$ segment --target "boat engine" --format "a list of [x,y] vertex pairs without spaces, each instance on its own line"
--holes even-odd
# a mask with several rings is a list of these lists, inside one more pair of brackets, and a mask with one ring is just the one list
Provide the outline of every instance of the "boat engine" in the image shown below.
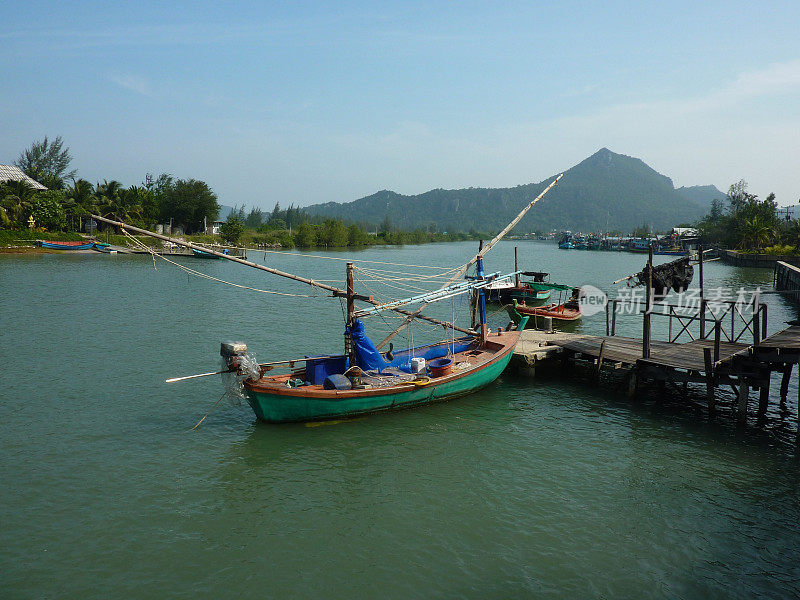
[[245,357],[247,353],[247,344],[240,342],[225,341],[221,342],[220,353],[225,367],[232,371],[238,372],[243,357]]
[[227,371],[221,375],[222,382],[225,389],[225,395],[234,406],[246,398],[243,383],[247,379],[258,380],[261,376],[261,369],[255,357],[248,354],[246,343],[226,341],[221,343],[220,352],[222,359],[222,368]]

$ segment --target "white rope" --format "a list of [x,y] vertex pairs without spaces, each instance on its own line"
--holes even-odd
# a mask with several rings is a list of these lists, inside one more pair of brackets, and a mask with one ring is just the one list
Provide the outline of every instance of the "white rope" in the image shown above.
[[315,298],[320,296],[312,295],[294,294],[261,289],[234,283],[223,280],[189,268],[166,258],[166,257],[155,252],[155,250],[147,246],[123,230],[126,236],[142,249],[149,251],[152,255],[155,269],[155,256],[175,266],[184,271],[189,275],[192,275],[220,283],[243,289],[269,294],[293,297]]
[[[444,270],[444,267],[425,265],[401,263],[382,261],[374,261],[361,259],[343,258],[291,252],[276,250],[264,250],[259,248],[235,247],[230,247],[234,249],[250,250],[256,252],[270,253],[308,258],[314,258],[338,261],[346,262],[389,265],[428,269]],[[451,269],[444,271],[448,273]]]

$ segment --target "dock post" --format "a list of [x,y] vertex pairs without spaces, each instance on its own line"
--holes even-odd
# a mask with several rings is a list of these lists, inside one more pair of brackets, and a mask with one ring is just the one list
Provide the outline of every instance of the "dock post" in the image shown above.
[[768,319],[767,321],[768,312],[768,308],[767,304],[762,304],[761,309],[761,340],[765,339],[767,336],[767,327]]
[[711,354],[711,348],[704,348],[703,351],[705,370],[706,386],[706,391],[709,413],[710,416],[714,416],[716,407],[715,406],[715,393],[714,370]]
[[643,319],[642,357],[646,359],[650,358],[651,315],[653,300],[652,280],[653,258],[652,242],[649,247],[649,251],[647,267],[647,272],[646,307]]
[[770,374],[769,370],[762,372],[761,377],[765,379],[759,389],[759,394],[758,417],[759,422],[763,422],[765,420],[768,407],[770,383]]
[[798,386],[798,414],[797,423],[796,444],[799,448],[800,446],[800,386]]
[[700,313],[700,339],[705,339],[706,335],[706,301],[701,296],[699,309]]
[[704,295],[703,258],[704,251],[702,243],[698,247],[699,252],[698,257],[699,265],[699,285],[700,307],[699,305],[700,313],[700,338],[705,340],[705,321],[706,303]]
[[606,343],[606,339],[601,342],[599,354],[595,368],[594,377],[594,384],[597,385],[599,384],[600,374],[604,359],[604,354]]
[[743,424],[746,422],[747,414],[747,404],[749,396],[749,384],[742,379],[739,382],[738,397],[736,411],[736,419],[739,424]]
[[629,400],[635,400],[638,389],[638,376],[636,367],[634,366],[631,370],[628,377],[628,386],[626,395]]
[[753,299],[753,316],[752,320],[753,342],[753,346],[758,346],[761,340],[761,336],[760,329],[761,321],[759,312],[761,308],[760,299],[760,294],[755,291]]
[[721,321],[716,319],[714,327],[714,363],[719,361],[720,352],[721,334]]
[[780,389],[780,401],[781,405],[785,405],[787,400],[789,383],[793,367],[793,363],[789,363],[784,365],[783,365],[781,382]]
[[615,336],[616,322],[616,315],[617,311],[616,308],[617,304],[617,300],[615,298],[612,302],[611,328],[611,337]]
[[608,337],[610,334],[610,303],[607,298],[605,307],[606,327],[606,336]]

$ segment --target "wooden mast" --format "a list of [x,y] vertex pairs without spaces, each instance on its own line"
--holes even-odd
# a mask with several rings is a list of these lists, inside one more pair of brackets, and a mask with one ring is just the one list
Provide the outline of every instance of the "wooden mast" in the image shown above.
[[[536,198],[529,202],[511,222],[489,242],[483,247],[483,241],[481,240],[481,248],[478,255],[473,258],[460,268],[443,287],[449,285],[458,279],[462,278],[473,264],[474,264],[512,229],[538,201],[539,201],[555,186],[556,186],[564,174],[562,173],[553,180]],[[409,317],[405,320],[388,336],[376,346],[377,350],[381,348],[395,336],[415,318],[425,318],[420,314],[424,307],[423,305],[413,313],[409,313]]]
[[354,311],[355,313],[354,272],[354,264],[349,261],[346,265],[346,307],[347,315],[346,320],[345,349],[345,353],[349,358],[351,364],[355,364],[354,357],[354,350],[351,333],[349,333],[354,324],[355,320]]

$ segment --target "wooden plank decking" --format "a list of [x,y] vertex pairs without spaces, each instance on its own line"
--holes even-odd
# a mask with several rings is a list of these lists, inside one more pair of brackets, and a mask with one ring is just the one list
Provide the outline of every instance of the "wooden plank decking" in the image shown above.
[[[672,368],[703,371],[705,367],[703,352],[704,348],[713,348],[714,340],[698,340],[685,343],[672,343],[660,341],[652,341],[650,359],[642,359],[642,339],[617,336],[592,336],[560,333],[548,334],[526,330],[523,334],[517,354],[523,355],[540,350],[536,345],[556,346],[572,353],[595,359],[599,358],[601,346],[605,343],[603,354],[604,360],[627,365],[634,365],[640,362]],[[740,352],[747,349],[749,345],[740,343],[721,342],[718,363],[724,363]]]

